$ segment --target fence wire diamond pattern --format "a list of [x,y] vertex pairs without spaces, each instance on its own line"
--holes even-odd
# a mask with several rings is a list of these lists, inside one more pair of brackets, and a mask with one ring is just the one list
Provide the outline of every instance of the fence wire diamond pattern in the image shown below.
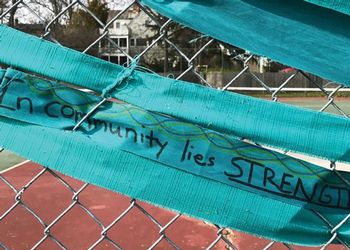
[[[198,44],[190,52],[179,45],[169,37],[170,30],[177,26],[177,31],[183,28],[172,21],[160,15],[137,1],[125,1],[121,4],[125,7],[103,23],[88,7],[86,2],[82,0],[70,1],[51,1],[59,4],[55,10],[46,9],[45,1],[35,0],[13,0],[6,2],[0,1],[0,22],[15,27],[17,22],[34,22],[41,25],[41,33],[37,34],[43,39],[47,39],[57,43],[61,42],[55,31],[57,24],[63,24],[71,11],[78,9],[89,15],[99,26],[99,36],[85,48],[81,49],[82,53],[88,53],[99,48],[105,42],[109,43],[108,48],[113,51],[126,57],[126,66],[135,57],[111,36],[110,31],[116,20],[121,19],[127,12],[136,7],[153,23],[145,29],[151,29],[155,35],[151,42],[143,46],[142,50],[136,54],[136,58],[140,60],[140,64],[144,63],[143,59],[152,54],[152,50],[168,48],[176,52],[176,58],[182,63],[181,72],[176,75],[175,79],[186,79],[186,75],[190,74],[195,77],[197,82],[208,87],[215,87],[214,83],[207,80],[200,67],[201,55],[215,43],[226,53],[231,55],[242,66],[241,71],[228,81],[219,87],[222,91],[235,90],[235,85],[241,77],[245,74],[252,78],[258,86],[270,93],[271,100],[276,102],[292,80],[299,74],[309,81],[311,86],[318,89],[324,94],[326,103],[318,110],[325,111],[332,106],[341,116],[349,117],[336,102],[336,95],[344,88],[340,83],[330,91],[325,88],[324,82],[318,82],[317,78],[300,70],[296,71],[280,83],[267,83],[257,74],[252,71],[250,62],[259,58],[241,49],[236,49],[206,36],[195,33],[197,37],[192,37],[191,43]],[[33,177],[19,188],[7,177],[6,173],[0,174],[0,184],[12,192],[14,201],[0,215],[0,224],[19,208],[25,211],[25,217],[31,216],[42,228],[42,236],[32,245],[26,245],[26,249],[41,249],[49,240],[57,249],[69,249],[65,242],[55,235],[55,226],[64,220],[72,210],[78,208],[97,226],[100,233],[99,238],[90,245],[88,249],[100,249],[107,245],[112,249],[123,249],[123,245],[118,242],[118,237],[112,237],[110,231],[114,228],[119,226],[119,222],[129,215],[133,211],[138,211],[137,216],[143,216],[156,228],[157,236],[151,243],[143,244],[144,248],[150,249],[165,248],[161,244],[166,242],[166,248],[181,249],[181,247],[168,232],[184,215],[176,214],[166,220],[161,222],[154,213],[149,213],[148,205],[128,197],[128,206],[120,210],[113,220],[107,222],[102,220],[81,198],[91,185],[83,183],[73,185],[63,176],[44,166],[35,169]],[[38,181],[44,177],[48,180],[56,181],[60,187],[65,189],[66,196],[69,200],[56,215],[51,218],[42,218],[37,211],[38,205],[32,204],[41,200],[35,195],[30,196],[32,200],[28,201],[26,196]],[[195,246],[194,249],[214,249],[224,246],[228,249],[237,249],[231,236],[233,231],[213,225],[216,229],[216,236],[205,246]],[[321,249],[327,248],[335,241],[340,242],[345,250],[350,248],[339,236],[337,232],[350,218],[350,214],[336,225],[331,224],[320,212],[313,211],[329,228],[329,241]],[[266,245],[264,249],[280,248],[294,249],[294,246],[282,243],[271,242]],[[344,183],[350,187],[349,181],[343,178],[335,162],[331,162],[330,167]],[[2,238],[5,235],[0,235],[0,248],[9,249]],[[117,4],[123,1],[109,0],[109,5]],[[115,196],[109,199],[117,199]],[[95,110],[98,112],[98,105]]]

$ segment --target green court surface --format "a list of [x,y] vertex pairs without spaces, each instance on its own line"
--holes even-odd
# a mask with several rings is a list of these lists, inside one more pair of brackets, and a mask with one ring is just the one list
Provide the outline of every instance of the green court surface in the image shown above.
[[[327,98],[320,98],[283,98],[279,99],[280,102],[287,103],[292,105],[301,106],[309,109],[318,110],[322,107],[327,103]],[[6,150],[0,153],[0,172],[8,168],[25,160],[22,158]],[[340,98],[336,99],[336,103],[346,114],[350,115],[350,98]],[[332,113],[339,114],[335,108],[331,105],[324,111]]]
[[24,161],[25,159],[14,154],[8,151],[5,150],[1,152],[0,157],[0,172],[6,169],[19,163]]
[[[318,97],[314,98],[281,98],[280,101],[284,103],[287,103],[292,105],[304,107],[310,109],[316,110],[320,110],[323,106],[327,104],[327,98],[321,98]],[[345,114],[350,115],[350,98],[336,98],[335,101],[338,107],[342,109],[345,113]],[[331,105],[329,105],[327,109],[325,111],[330,113],[339,114],[339,112]]]

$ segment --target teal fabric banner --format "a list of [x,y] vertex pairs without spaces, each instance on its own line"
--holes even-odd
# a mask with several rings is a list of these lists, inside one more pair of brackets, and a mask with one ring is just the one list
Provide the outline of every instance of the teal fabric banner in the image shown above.
[[[88,135],[90,139],[98,144],[105,144],[187,172],[227,184],[231,186],[263,195],[289,203],[320,210],[324,208],[341,209],[349,210],[350,206],[350,190],[339,178],[334,172],[291,157],[250,144],[229,136],[166,116],[146,111],[126,103],[114,103],[110,102],[101,107],[96,114],[90,116],[80,128],[83,133]],[[75,90],[56,83],[39,79],[14,70],[8,70],[0,87],[0,115],[20,121],[58,129],[70,130],[101,100],[94,95]],[[344,173],[344,178],[350,178],[350,174]],[[103,168],[102,165],[95,168]]]
[[[293,151],[334,161],[341,161],[350,162],[350,123],[348,119],[333,115],[316,112],[290,106],[257,99],[228,92],[224,92],[177,80],[161,77],[157,75],[135,71],[133,75],[120,87],[110,94],[114,97],[147,110],[170,115],[184,121],[202,126],[206,128],[280,149]],[[123,67],[86,55],[0,25],[0,48],[7,48],[0,51],[0,62],[18,68],[33,72],[44,76],[77,85],[94,90],[100,93],[108,86],[115,82]]]
[[[71,131],[72,126],[100,99],[95,96],[67,88],[59,84],[11,70],[7,71],[1,84],[0,129],[0,145],[32,160],[68,175],[115,191],[227,227],[284,242],[307,245],[318,245],[326,243],[331,235],[328,226],[310,209],[316,209],[331,222],[335,224],[342,220],[348,213],[350,191],[337,178],[332,172],[290,157],[260,148],[243,142],[234,138],[162,115],[149,112],[125,103],[111,103],[102,107],[100,111],[84,123],[79,131]],[[339,237],[346,242],[350,240],[347,225],[340,228]]]
[[[130,104],[119,102],[102,106],[101,111],[86,121],[78,131],[70,131],[76,123],[100,98],[90,94],[74,91],[54,82],[39,79],[14,70],[0,71],[1,82],[0,103],[0,145],[29,159],[73,177],[143,200],[221,225],[286,243],[317,246],[326,243],[331,236],[329,228],[312,210],[316,209],[335,226],[348,215],[350,191],[332,172],[293,158],[243,142],[236,138],[245,138],[258,143],[336,161],[350,162],[350,123],[348,119],[206,88],[200,86],[137,71],[121,82],[119,78],[124,68],[13,30],[0,25],[0,48],[0,63],[93,90],[100,93],[116,81],[122,83],[111,95]],[[224,41],[267,56],[286,64],[350,85],[349,66],[343,61],[350,56],[348,27],[350,17],[303,1],[251,0],[213,1],[162,1],[142,0],[149,6],[179,22]],[[350,242],[349,226],[345,224],[337,233],[343,241]]]
[[350,15],[350,2],[347,0],[304,0],[306,1],[317,5],[331,9],[336,11],[341,12],[345,14]]
[[[346,59],[350,57],[350,34],[347,29],[350,25],[350,16],[311,4],[301,0],[284,1],[278,0],[232,0],[228,1],[214,0],[141,0],[141,2],[162,14],[180,23],[219,40],[250,51],[256,54],[266,56],[279,62],[320,76],[324,78],[339,82],[350,86],[350,66]],[[348,1],[343,0],[344,9],[348,6]],[[327,5],[331,6],[331,1],[322,1]]]

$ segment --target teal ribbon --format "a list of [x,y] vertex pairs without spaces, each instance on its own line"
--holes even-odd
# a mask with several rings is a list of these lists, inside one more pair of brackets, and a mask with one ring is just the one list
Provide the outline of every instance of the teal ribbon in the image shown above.
[[106,98],[110,97],[110,93],[125,82],[126,82],[127,85],[129,79],[132,75],[137,67],[138,61],[139,60],[132,60],[129,66],[123,69],[118,75],[115,81],[116,82],[114,82],[103,89],[102,92],[101,96],[104,98]]
[[[223,92],[188,83],[151,74],[135,71],[125,87],[111,94],[111,96],[148,110],[170,115],[184,121],[223,133],[247,139],[262,144],[285,150],[289,150],[334,161],[341,161],[350,162],[350,123],[348,119],[337,116],[303,109],[227,92]],[[21,69],[33,72],[51,78],[70,83],[99,92],[115,82],[116,78],[124,68],[46,41],[23,33],[4,26],[0,26],[0,47],[8,49],[0,50],[0,62]]]
[[[348,30],[350,26],[350,16],[300,0],[231,0],[227,1],[217,0],[141,0],[141,2],[149,7],[179,23],[224,42],[247,50],[255,54],[266,56],[283,64],[315,74],[324,78],[339,82],[350,86],[350,65],[346,62],[350,56],[350,34]],[[309,1],[349,13],[349,4],[347,0],[311,0]]]
[[345,14],[350,15],[350,2],[347,0],[304,0],[306,1],[320,6],[334,10]]
[[[7,115],[0,118],[0,145],[21,155],[73,177],[156,204],[225,226],[284,242],[308,245],[320,245],[328,241],[331,236],[329,228],[308,206],[254,193],[250,190],[241,188],[206,177],[201,173],[194,174],[151,159],[138,151],[132,152],[101,141],[92,140],[86,125],[78,132],[65,131],[61,128],[44,126],[16,120]],[[203,87],[137,71],[127,76],[128,82],[123,89],[116,86],[122,83],[115,78],[126,69],[2,26],[0,26],[0,48],[7,48],[0,51],[0,62],[21,69],[97,91],[101,94],[106,87],[111,96],[151,111],[158,112],[175,117],[181,121],[199,125],[207,129],[235,137],[242,137],[259,143],[336,161],[350,162],[349,120],[336,116],[273,103],[235,94],[208,89]],[[350,55],[348,27],[350,23],[349,17],[327,9],[315,7],[300,0],[283,2],[275,0],[262,1],[252,0],[238,1],[159,1],[143,0],[151,7],[186,25],[222,40],[321,76],[349,84],[349,65],[342,62]],[[335,226],[349,213],[341,209],[323,209],[322,215]],[[337,233],[345,242],[349,241],[349,230],[346,224]],[[14,105],[25,105],[27,99],[23,99]],[[199,22],[202,18],[210,22]],[[45,80],[38,83],[45,84]]]
[[[174,153],[187,138],[196,138],[195,133],[199,129],[196,125],[188,124],[166,116],[151,113],[127,104],[111,103],[105,106],[82,125],[78,132],[69,130],[83,113],[76,117],[77,112],[85,112],[99,101],[98,97],[67,88],[61,85],[16,71],[10,70],[3,74],[1,98],[0,117],[0,145],[27,158],[65,174],[93,184],[126,194],[132,197],[221,225],[282,242],[314,246],[324,244],[331,236],[329,228],[311,209],[316,209],[334,225],[340,222],[348,213],[348,208],[328,208],[326,203],[316,205],[309,202],[302,202],[295,197],[285,198],[257,190],[244,188],[244,185],[227,182],[220,178],[219,171],[226,171],[226,180],[249,180],[251,165],[247,160],[254,160],[258,164],[267,164],[275,173],[274,181],[284,181],[284,191],[294,184],[290,176],[280,178],[282,172],[299,177],[304,184],[305,192],[309,193],[312,186],[318,185],[338,186],[342,192],[347,188],[332,172],[307,163],[241,142],[234,138],[207,130],[201,130],[206,136],[200,136],[192,142],[198,152],[207,152],[205,158],[214,152],[224,158],[228,156],[236,157],[238,152],[245,153],[239,161],[234,161],[240,166],[230,165],[229,157],[227,163],[221,162],[213,168],[198,167],[194,161],[190,164],[184,165],[174,160],[179,156]],[[117,125],[140,129],[140,121],[144,132],[153,130],[154,136],[162,141],[169,137],[170,155],[162,154],[156,159],[154,147],[134,144],[134,137],[130,136],[128,140],[120,138],[117,132],[112,136],[105,131],[109,121],[112,125],[115,132]],[[348,226],[345,225],[339,229],[338,236],[347,243],[350,239]],[[212,145],[219,143],[223,147],[228,142],[232,143],[239,151],[219,150]],[[327,190],[322,199],[334,198],[338,190]],[[342,193],[342,199],[338,199],[341,205],[349,206],[347,196]],[[256,183],[262,175],[252,174],[251,183]],[[246,173],[240,177],[236,174],[239,168]],[[273,190],[274,186],[270,183],[266,190]],[[213,139],[211,143],[207,143],[209,138]]]
[[[156,113],[150,112],[129,104],[109,102],[99,107],[98,111],[88,117],[79,129],[93,141],[99,144],[105,144],[177,169],[220,182],[241,189],[312,209],[323,210],[328,208],[350,210],[350,188],[332,171],[314,165],[304,161],[250,144],[239,139]],[[0,107],[0,115],[12,119],[34,124],[64,130],[70,130],[101,100],[94,95],[69,88],[54,82],[47,81],[13,70],[8,70],[0,87],[5,86],[1,94]],[[343,178],[350,179],[350,174],[342,173]]]

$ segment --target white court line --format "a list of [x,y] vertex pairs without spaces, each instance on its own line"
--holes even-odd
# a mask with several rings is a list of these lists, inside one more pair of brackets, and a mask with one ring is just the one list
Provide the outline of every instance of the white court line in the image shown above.
[[2,171],[0,171],[0,174],[2,174],[9,171],[21,166],[29,162],[30,162],[30,160],[26,160],[22,162],[6,169]]

